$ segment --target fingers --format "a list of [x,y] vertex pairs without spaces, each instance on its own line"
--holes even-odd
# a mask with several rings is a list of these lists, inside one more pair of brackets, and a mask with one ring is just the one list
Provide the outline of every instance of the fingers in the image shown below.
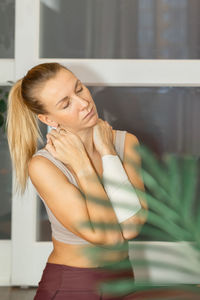
[[56,134],[51,132],[51,133],[46,134],[47,142],[50,142],[52,140],[50,139],[54,139],[56,136]]
[[65,129],[61,128],[57,129],[53,129],[47,134],[46,135],[47,139],[50,137],[56,138],[60,138],[58,137],[63,134],[67,134],[67,131]]
[[52,142],[53,141],[49,141],[46,145],[45,148],[53,155],[55,155],[55,148]]
[[48,136],[50,137],[47,137],[47,145],[49,145],[53,147],[55,150],[54,142],[53,144],[52,138],[53,140],[52,136]]

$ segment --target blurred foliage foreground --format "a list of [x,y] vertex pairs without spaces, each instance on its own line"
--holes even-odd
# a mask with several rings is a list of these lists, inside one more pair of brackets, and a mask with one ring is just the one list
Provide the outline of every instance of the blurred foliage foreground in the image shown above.
[[[129,159],[131,165],[143,179],[145,190],[135,189],[136,194],[146,200],[148,207],[147,222],[142,226],[142,231],[154,240],[158,240],[162,236],[167,236],[172,241],[180,244],[180,247],[175,247],[166,250],[168,254],[173,255],[174,258],[171,263],[159,259],[159,251],[161,255],[165,251],[164,246],[159,248],[158,243],[155,246],[155,252],[154,259],[148,262],[148,266],[159,268],[164,273],[170,270],[173,279],[176,271],[187,274],[195,274],[195,277],[200,279],[200,236],[199,232],[200,226],[200,209],[198,201],[198,157],[188,155],[164,154],[160,160],[149,148],[141,144],[134,147],[133,151],[137,151],[140,155],[142,163],[141,167]],[[160,287],[146,280],[128,280],[112,280],[108,282],[102,282],[101,286],[102,290],[111,295],[117,295],[139,291],[143,291],[153,289],[159,289]],[[107,247],[87,247],[83,250],[93,262],[101,257],[104,258],[103,252],[103,248],[108,248],[112,251],[119,249],[123,250],[123,247],[127,247],[126,242],[125,245],[119,244]],[[198,293],[200,298],[200,286],[189,284],[167,284],[164,290],[176,288],[191,292]],[[113,262],[104,261],[103,265],[107,268],[118,269],[128,267],[128,263],[113,265]],[[133,265],[139,267],[143,268],[146,264],[145,259],[138,259],[133,261]],[[95,201],[99,204],[104,205],[102,200],[89,195],[89,201]],[[176,264],[180,258],[187,264]],[[80,226],[88,226],[88,222],[81,222]],[[166,293],[166,298],[162,294],[162,299],[169,299]],[[118,183],[112,181],[111,184],[118,186]],[[105,228],[105,223],[97,225]],[[151,242],[152,251],[154,251],[154,246]],[[122,201],[119,206],[125,206]],[[133,230],[137,225],[131,225]],[[106,223],[108,227],[113,225]],[[128,248],[132,247],[131,242]],[[136,245],[138,250],[140,245]]]

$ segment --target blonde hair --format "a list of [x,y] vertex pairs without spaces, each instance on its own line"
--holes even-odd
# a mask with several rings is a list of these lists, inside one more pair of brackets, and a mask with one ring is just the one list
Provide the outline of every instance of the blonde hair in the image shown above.
[[25,192],[28,178],[28,163],[32,156],[37,150],[37,142],[39,141],[43,144],[42,134],[39,127],[37,114],[44,114],[48,113],[43,103],[38,99],[39,91],[47,80],[56,76],[57,72],[64,68],[72,73],[68,68],[58,63],[44,63],[35,66],[27,72],[26,76],[16,81],[10,90],[8,97],[8,106],[6,122],[6,130],[9,149],[13,167],[16,174],[16,180],[14,188],[16,192],[20,191],[21,195]]

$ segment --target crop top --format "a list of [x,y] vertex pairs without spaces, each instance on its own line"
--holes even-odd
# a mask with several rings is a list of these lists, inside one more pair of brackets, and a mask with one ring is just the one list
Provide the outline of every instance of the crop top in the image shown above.
[[[54,215],[50,209],[45,202],[45,201],[40,195],[34,185],[33,186],[33,187],[36,192],[44,203],[47,213],[51,226],[52,236],[57,240],[65,243],[72,244],[91,244],[91,243],[75,234],[62,225]],[[32,156],[40,155],[45,157],[54,163],[68,178],[68,180],[78,188],[80,188],[79,187],[73,175],[72,174],[64,164],[59,160],[54,157],[48,150],[44,149],[40,149]],[[120,158],[123,163],[124,146],[125,136],[127,131],[117,130],[116,129],[115,142],[114,146],[116,152]]]

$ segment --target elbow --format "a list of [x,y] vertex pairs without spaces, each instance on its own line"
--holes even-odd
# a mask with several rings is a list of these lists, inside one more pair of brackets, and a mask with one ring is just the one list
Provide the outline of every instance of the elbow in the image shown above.
[[146,207],[144,208],[143,206],[140,212],[140,224],[143,225],[147,222],[148,216],[148,208]]
[[122,232],[117,230],[118,231],[112,232],[105,232],[97,235],[96,234],[94,239],[93,237],[92,243],[96,244],[98,246],[115,246],[117,244],[122,244],[126,241],[123,236],[123,234]]
[[131,240],[137,237],[140,233],[143,225],[144,225],[147,220],[147,214],[148,210],[146,208],[142,207],[137,214],[133,217],[132,217],[123,223],[121,223],[121,225],[123,229],[123,235],[124,239],[129,240]]
[[115,231],[117,232],[113,232],[109,235],[105,235],[104,244],[105,245],[110,246],[114,246],[118,244],[122,244],[127,241],[126,240],[124,237],[122,232],[120,231],[121,232]]
[[137,215],[139,224],[143,225],[147,222],[148,216],[148,205],[146,200],[143,199],[145,198],[140,198],[141,207],[137,214],[135,215]]
[[137,237],[139,234],[141,230],[142,224],[137,220],[140,220],[136,218],[131,220],[125,223],[121,224],[123,229],[123,238],[126,240],[131,240]]
[[137,227],[137,229],[131,230],[132,229],[126,230],[123,231],[123,236],[125,240],[131,240],[137,237],[139,234],[141,230],[141,225],[136,225],[138,226],[132,225],[133,227]]

